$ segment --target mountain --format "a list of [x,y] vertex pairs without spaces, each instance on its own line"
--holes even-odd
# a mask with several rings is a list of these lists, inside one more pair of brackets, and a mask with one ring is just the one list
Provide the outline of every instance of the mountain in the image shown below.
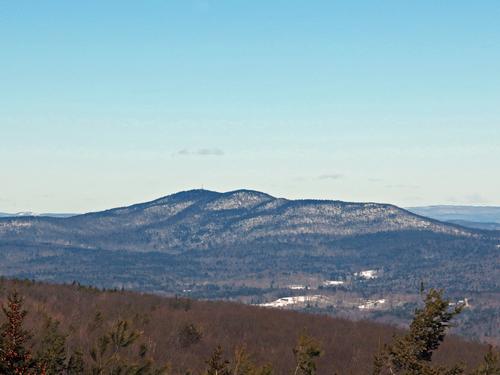
[[408,210],[416,214],[447,222],[458,224],[467,227],[492,230],[500,230],[500,207],[488,206],[465,206],[443,205],[436,205],[434,206],[412,207],[408,208]]
[[429,233],[467,237],[477,236],[474,232],[461,227],[448,225],[416,215],[392,205],[371,203],[351,203],[336,201],[278,199],[260,192],[245,190],[222,193],[203,190],[192,190],[171,195],[154,201],[106,211],[75,216],[60,220],[38,217],[31,217],[0,221],[0,240],[9,240],[86,248],[100,248],[108,250],[155,251],[170,253],[244,245],[256,242],[277,243],[286,242],[299,243],[312,237],[330,240],[370,234],[409,231],[424,231]]
[[430,286],[445,288],[457,301],[467,298],[474,303],[475,314],[464,314],[470,321],[466,333],[480,338],[500,336],[498,329],[500,305],[500,269],[499,262],[500,236],[497,232],[472,229],[427,218],[389,204],[364,203],[318,200],[289,200],[250,190],[241,190],[224,193],[202,190],[191,190],[167,196],[150,202],[65,218],[37,217],[0,218],[0,252],[3,256],[0,268],[1,275],[65,282],[75,280],[88,285],[133,289],[158,293],[183,294],[195,297],[232,299],[255,304],[267,303],[294,296],[285,303],[286,307],[302,308],[313,305],[319,310],[342,316],[388,319],[393,322],[403,321],[413,309],[421,280]]

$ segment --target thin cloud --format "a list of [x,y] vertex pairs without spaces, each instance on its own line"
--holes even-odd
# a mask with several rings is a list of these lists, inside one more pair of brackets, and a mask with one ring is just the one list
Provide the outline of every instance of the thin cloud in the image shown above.
[[340,179],[344,177],[342,174],[325,174],[318,176],[318,179],[323,180],[336,180]]
[[203,148],[201,149],[194,150],[184,149],[180,150],[174,155],[187,156],[193,155],[196,156],[222,156],[224,155],[224,151],[220,149],[216,148]]
[[190,151],[186,149],[181,149],[183,150],[179,150],[176,154],[178,155],[182,155],[182,156],[186,155],[190,155]]
[[208,155],[220,156],[224,155],[224,152],[221,150],[216,148],[214,149],[203,149],[197,150],[196,154],[199,155],[207,156]]

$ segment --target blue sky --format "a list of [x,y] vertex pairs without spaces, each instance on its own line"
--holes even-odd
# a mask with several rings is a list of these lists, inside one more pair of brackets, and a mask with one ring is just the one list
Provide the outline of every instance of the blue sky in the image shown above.
[[60,211],[83,212],[148,200],[180,190],[203,187],[221,191],[245,188],[261,190],[277,196],[389,202],[400,205],[451,204],[500,205],[500,1],[238,1],[234,0],[130,1],[0,1],[0,211]]

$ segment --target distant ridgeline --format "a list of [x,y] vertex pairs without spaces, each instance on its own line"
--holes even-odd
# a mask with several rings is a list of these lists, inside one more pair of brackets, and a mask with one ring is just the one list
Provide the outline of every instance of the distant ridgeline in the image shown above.
[[429,206],[408,208],[408,210],[414,213],[439,220],[456,224],[466,227],[489,230],[500,230],[500,207],[482,206],[464,206],[442,205],[435,206]]
[[392,205],[319,200],[289,200],[254,191],[242,190],[225,193],[202,190],[192,190],[171,195],[149,202],[98,212],[64,218],[44,217],[22,217],[0,218],[0,275],[64,282],[78,281],[83,284],[109,288],[119,288],[213,299],[231,299],[253,304],[280,304],[280,308],[293,308],[353,318],[368,318],[407,324],[418,299],[418,290],[422,280],[428,287],[445,288],[454,301],[467,299],[469,305],[460,318],[464,321],[457,333],[493,342],[499,341],[500,299],[500,232],[477,230],[424,217]]

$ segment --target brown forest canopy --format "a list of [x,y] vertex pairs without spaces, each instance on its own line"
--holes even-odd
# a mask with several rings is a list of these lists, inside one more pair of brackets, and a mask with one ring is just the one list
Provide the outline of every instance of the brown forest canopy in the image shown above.
[[[317,361],[318,374],[364,374],[371,373],[374,355],[384,343],[391,342],[393,335],[402,332],[392,327],[365,321],[355,322],[318,315],[268,309],[226,302],[213,302],[161,297],[130,292],[102,291],[77,285],[55,285],[25,281],[0,280],[0,302],[5,305],[9,291],[16,290],[24,297],[24,308],[30,312],[26,318],[26,328],[37,333],[47,324],[48,319],[60,321],[59,331],[68,334],[67,345],[71,351],[81,349],[84,358],[90,356],[89,350],[103,333],[110,330],[120,320],[130,322],[130,328],[140,333],[139,343],[148,347],[148,355],[158,364],[169,363],[174,374],[183,374],[189,370],[197,373],[206,368],[206,362],[217,346],[221,345],[224,355],[231,359],[236,349],[244,347],[253,360],[260,365],[271,364],[276,374],[293,373],[295,362],[293,349],[302,333],[306,333],[320,343],[323,354]],[[437,364],[448,364],[463,363],[469,368],[475,367],[482,359],[487,349],[485,345],[467,342],[456,337],[447,337],[432,360]],[[34,352],[40,344],[35,336],[33,340]]]

